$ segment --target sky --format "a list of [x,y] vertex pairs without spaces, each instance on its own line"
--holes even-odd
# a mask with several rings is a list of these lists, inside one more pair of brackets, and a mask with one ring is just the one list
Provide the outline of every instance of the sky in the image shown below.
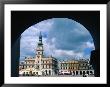
[[87,29],[81,24],[71,19],[65,18],[54,18],[46,20],[45,20],[35,24],[31,26],[27,29],[21,34],[20,47],[20,60],[24,60],[25,57],[35,57],[37,45],[39,39],[39,35],[41,31],[43,43],[44,49],[44,55],[47,57],[51,55],[56,58],[60,60],[76,59],[80,59],[84,58],[89,59],[91,51],[95,49],[94,44],[92,37]]

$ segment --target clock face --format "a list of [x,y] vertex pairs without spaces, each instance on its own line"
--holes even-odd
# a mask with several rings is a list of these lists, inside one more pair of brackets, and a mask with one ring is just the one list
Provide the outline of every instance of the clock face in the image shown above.
[[38,50],[42,50],[42,47],[38,47]]

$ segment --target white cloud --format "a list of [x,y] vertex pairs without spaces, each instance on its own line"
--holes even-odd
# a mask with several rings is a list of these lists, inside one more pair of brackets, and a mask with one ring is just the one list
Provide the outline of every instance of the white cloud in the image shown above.
[[31,56],[35,55],[36,51],[37,44],[38,42],[38,38],[40,31],[42,32],[43,36],[43,41],[45,54],[48,56],[48,55],[52,55],[56,57],[62,58],[63,57],[68,58],[79,57],[77,58],[81,57],[85,56],[85,57],[89,57],[88,53],[87,55],[84,54],[84,49],[86,48],[90,48],[95,49],[94,46],[92,38],[90,34],[85,27],[74,21],[66,18],[52,18],[54,19],[45,20],[34,25],[25,30],[21,35],[20,54],[21,58],[23,58],[23,56]]
[[47,32],[51,29],[54,22],[53,20],[49,19],[50,20],[45,20],[40,22],[40,23],[35,24],[33,27],[34,27],[40,31],[43,32]]
[[90,48],[95,49],[94,44],[95,43],[87,42],[86,43],[86,47]]

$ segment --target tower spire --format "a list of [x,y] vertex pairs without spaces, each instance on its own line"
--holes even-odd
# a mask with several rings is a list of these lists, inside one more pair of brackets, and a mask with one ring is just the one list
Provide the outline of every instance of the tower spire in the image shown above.
[[42,37],[41,30],[39,36],[39,41],[38,45],[43,45],[42,42]]
[[40,31],[39,37],[39,41],[37,47],[37,55],[43,55],[43,46],[42,39],[42,35]]

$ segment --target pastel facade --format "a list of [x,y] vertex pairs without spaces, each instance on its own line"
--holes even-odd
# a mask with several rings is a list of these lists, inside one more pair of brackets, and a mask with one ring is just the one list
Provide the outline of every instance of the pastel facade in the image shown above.
[[93,75],[94,73],[94,71],[91,65],[90,65],[88,60],[80,59],[82,60],[77,60],[63,61],[59,62],[59,74],[62,75],[85,75],[83,74]]
[[36,51],[36,56],[32,58],[30,57],[25,57],[25,60],[24,61],[20,63],[19,68],[19,74],[21,75],[25,75],[29,76],[27,75],[34,76],[36,75],[37,76],[43,76],[52,75],[56,75],[58,73],[58,69],[57,64],[58,66],[57,61],[57,59],[51,56],[47,57],[45,57],[43,53],[44,49],[43,51],[42,35],[40,33],[38,45]]

